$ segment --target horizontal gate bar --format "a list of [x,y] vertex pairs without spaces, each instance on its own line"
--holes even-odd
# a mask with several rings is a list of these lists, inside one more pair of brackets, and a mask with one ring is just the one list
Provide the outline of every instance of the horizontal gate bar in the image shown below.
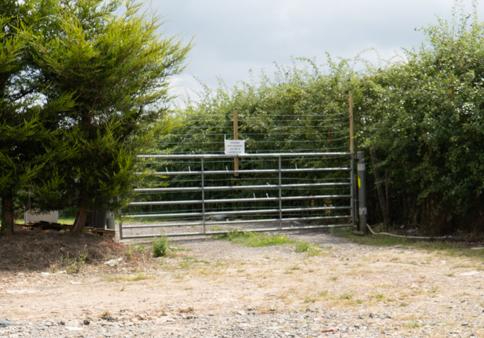
[[[270,213],[274,213],[279,212],[279,209],[260,209],[258,210],[245,210],[227,211],[209,212],[205,212],[205,216],[228,215],[240,215],[253,214]],[[171,217],[184,217],[201,216],[204,214],[201,212],[190,212],[186,213],[175,213],[153,214],[142,214],[124,215],[125,218],[134,218]],[[289,208],[281,209],[282,212],[290,212],[311,211],[338,210],[351,209],[351,206],[334,206],[332,207],[320,207],[298,208]]]
[[[194,226],[198,226],[203,225],[203,222],[188,222],[168,223],[146,224],[130,224],[122,225],[123,229],[132,229],[153,228],[176,227]],[[205,223],[208,225],[216,225],[239,224],[261,223],[278,222],[280,218],[274,218],[272,219],[241,220],[223,221],[209,221]],[[328,220],[333,219],[347,219],[351,217],[351,215],[341,215],[337,216],[325,216],[303,217],[285,218],[281,220],[284,223],[296,221]]]
[[[130,206],[137,206],[160,205],[180,205],[195,204],[199,204],[203,202],[202,200],[174,200],[170,201],[155,201],[133,202],[129,203]],[[245,198],[223,199],[213,199],[205,200],[205,204],[226,203],[249,202],[255,202],[276,201],[280,198],[277,197],[265,197],[261,198]],[[312,196],[292,196],[282,197],[281,199],[286,201],[295,200],[301,200],[324,199],[329,199],[350,198],[352,195],[314,195]]]
[[[247,230],[247,232],[268,232],[289,231],[306,230],[315,229],[313,230],[319,229],[342,228],[353,227],[353,224],[334,224],[332,225],[320,225],[306,226],[284,227],[267,228],[253,229]],[[164,236],[171,237],[183,237],[196,236],[217,235],[221,235],[229,233],[231,231],[208,231],[204,233],[203,232],[183,233],[173,233],[163,234]],[[128,236],[124,236],[120,239],[142,239],[159,237],[161,235],[160,234],[138,235]]]
[[[283,173],[310,172],[323,172],[346,171],[350,171],[350,168],[346,167],[335,167],[333,168],[305,168],[283,169],[280,171]],[[189,175],[199,175],[203,172],[199,171],[158,171],[154,172],[147,172],[146,175],[166,176]],[[277,173],[280,172],[276,169],[249,169],[243,170],[239,169],[237,172],[242,174],[259,173]],[[233,174],[233,170],[227,170],[211,170],[204,171],[204,174]],[[137,172],[136,175],[141,175],[146,174],[141,172]]]
[[[218,191],[241,190],[263,190],[267,189],[292,188],[302,188],[334,186],[350,186],[350,182],[327,182],[329,183],[295,184],[271,185],[258,185],[236,186],[209,186],[204,188],[205,191]],[[133,190],[136,192],[148,193],[151,192],[191,192],[202,191],[202,187],[172,187],[170,188],[138,188]]]
[[352,154],[348,152],[308,152],[304,153],[248,153],[235,155],[217,154],[147,154],[137,155],[138,158],[148,158],[171,159],[214,159],[227,158],[229,159],[238,157],[241,158],[248,158],[252,157],[263,158],[294,157],[334,157],[349,156]]

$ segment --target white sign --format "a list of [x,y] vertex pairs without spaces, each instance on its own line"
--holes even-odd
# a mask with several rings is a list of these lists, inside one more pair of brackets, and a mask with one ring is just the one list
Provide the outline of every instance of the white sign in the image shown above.
[[225,140],[225,154],[228,155],[234,155],[245,154],[245,140]]

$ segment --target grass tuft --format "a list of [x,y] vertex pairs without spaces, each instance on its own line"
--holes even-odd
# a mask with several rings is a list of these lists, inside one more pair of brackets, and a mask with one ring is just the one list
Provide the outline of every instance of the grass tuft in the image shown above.
[[322,253],[321,248],[311,243],[310,243],[303,241],[297,241],[295,245],[295,252],[298,253],[305,253],[309,256],[318,256]]
[[167,238],[165,237],[161,237],[153,241],[152,246],[152,250],[154,258],[155,257],[163,257],[167,255],[169,248],[169,243]]
[[80,272],[81,270],[85,265],[88,260],[88,254],[86,250],[84,250],[81,252],[76,256],[69,255],[69,252],[66,256],[61,256],[61,266],[65,266],[66,273],[71,274],[76,274]]

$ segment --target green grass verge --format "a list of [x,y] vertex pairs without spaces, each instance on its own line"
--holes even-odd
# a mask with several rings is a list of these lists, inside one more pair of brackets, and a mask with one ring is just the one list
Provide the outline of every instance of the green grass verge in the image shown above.
[[294,249],[296,253],[305,253],[309,256],[319,256],[322,252],[321,248],[314,244],[304,241],[293,239],[281,234],[270,234],[254,232],[232,231],[228,233],[214,236],[217,239],[227,240],[234,243],[249,247],[263,247],[279,245],[294,245]]
[[441,252],[449,255],[471,257],[484,260],[484,249],[471,249],[482,246],[484,244],[471,244],[464,242],[458,242],[438,240],[422,240],[399,238],[382,235],[369,235],[363,236],[355,234],[349,229],[334,229],[333,235],[344,238],[354,243],[371,246],[386,247],[391,247],[395,246],[409,248],[417,249],[435,252]]
[[269,246],[291,244],[296,242],[284,235],[279,235],[277,234],[271,235],[263,233],[248,232],[236,231],[232,231],[226,234],[216,235],[215,238],[228,240],[231,242],[250,247],[264,247]]
[[[57,222],[57,223],[67,225],[72,225],[74,222],[75,218],[71,217],[60,217]],[[15,221],[16,224],[25,224],[25,222],[23,218],[17,218]]]

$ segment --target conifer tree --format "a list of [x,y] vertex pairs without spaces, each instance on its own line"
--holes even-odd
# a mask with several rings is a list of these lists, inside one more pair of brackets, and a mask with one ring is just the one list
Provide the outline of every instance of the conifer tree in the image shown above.
[[49,2],[49,9],[55,8],[55,20],[53,34],[32,35],[31,40],[33,60],[48,84],[45,94],[48,100],[56,100],[66,95],[73,95],[73,107],[60,115],[57,124],[64,134],[65,143],[73,147],[70,158],[60,165],[70,172],[66,179],[78,210],[73,230],[78,232],[85,226],[89,211],[102,207],[114,207],[119,205],[119,198],[126,195],[131,188],[130,184],[133,173],[133,159],[138,148],[143,142],[151,123],[159,119],[169,98],[167,91],[169,77],[178,72],[189,48],[170,38],[161,38],[158,33],[159,24],[156,18],[148,20],[139,14],[140,6],[130,1],[122,8],[119,1],[85,0]]
[[37,120],[28,114],[28,109],[23,109],[21,104],[26,102],[25,97],[30,93],[30,87],[18,76],[24,68],[24,60],[23,56],[25,44],[21,34],[22,28],[21,24],[20,7],[15,0],[5,0],[0,5],[0,196],[2,203],[1,232],[12,233],[14,224],[14,199],[18,186],[27,179],[33,175],[34,169],[26,153],[25,143],[35,132]]

